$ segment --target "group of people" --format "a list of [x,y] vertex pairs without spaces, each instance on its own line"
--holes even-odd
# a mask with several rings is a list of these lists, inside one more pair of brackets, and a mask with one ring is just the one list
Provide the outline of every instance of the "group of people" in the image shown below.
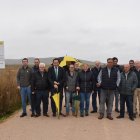
[[[48,111],[49,101],[50,96],[52,113],[53,117],[56,117],[57,111],[56,105],[53,98],[53,94],[60,93],[59,106],[60,109],[59,114],[65,117],[70,115],[70,108],[72,111],[72,115],[75,116],[74,96],[78,95],[80,99],[80,117],[88,116],[89,114],[90,96],[92,95],[92,107],[93,109],[90,113],[97,113],[99,110],[99,115],[98,119],[103,119],[105,115],[109,120],[113,120],[112,110],[114,103],[114,97],[115,99],[115,111],[120,114],[116,117],[119,119],[124,118],[125,114],[125,103],[126,103],[128,115],[130,120],[134,121],[138,113],[140,114],[137,109],[137,98],[139,101],[139,111],[140,109],[140,61],[129,60],[129,63],[122,66],[118,65],[118,58],[115,57],[107,59],[107,64],[102,68],[100,61],[96,61],[94,67],[90,68],[88,64],[82,64],[81,69],[78,63],[70,63],[67,70],[59,66],[60,62],[58,58],[53,59],[52,65],[46,70],[45,63],[41,63],[39,59],[35,58],[34,62],[34,66],[31,68],[29,67],[27,58],[22,59],[22,65],[19,69],[17,73],[17,84],[20,91],[23,112],[19,117],[23,117],[27,115],[26,109],[27,97],[32,111],[31,117],[40,117],[42,110],[44,116],[49,117]],[[62,113],[63,96],[65,96],[66,113]],[[99,108],[97,103],[97,99],[99,99]],[[43,106],[41,110],[41,101]]]

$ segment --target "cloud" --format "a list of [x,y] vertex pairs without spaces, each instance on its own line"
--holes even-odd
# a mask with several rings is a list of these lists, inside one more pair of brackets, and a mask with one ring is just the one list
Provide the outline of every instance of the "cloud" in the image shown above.
[[119,0],[115,1],[109,0],[106,1],[102,0],[99,1],[95,0],[70,0],[72,1],[64,0],[51,0],[33,0],[27,1],[9,0],[1,1],[0,10],[0,17],[2,17],[1,22],[0,31],[0,38],[5,41],[5,52],[6,58],[19,58],[27,56],[44,57],[56,56],[71,55],[79,58],[91,60],[93,61],[97,59],[106,62],[106,58],[115,56],[119,57],[120,63],[127,62],[130,58],[139,59],[140,46],[140,42],[139,38],[140,34],[140,22],[139,15],[140,11],[139,7],[140,1],[136,0]]

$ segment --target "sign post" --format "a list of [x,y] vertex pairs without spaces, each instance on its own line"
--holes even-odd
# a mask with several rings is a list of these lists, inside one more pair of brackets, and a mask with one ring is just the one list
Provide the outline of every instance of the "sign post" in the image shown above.
[[4,50],[4,41],[0,41],[0,69],[5,69],[5,63]]

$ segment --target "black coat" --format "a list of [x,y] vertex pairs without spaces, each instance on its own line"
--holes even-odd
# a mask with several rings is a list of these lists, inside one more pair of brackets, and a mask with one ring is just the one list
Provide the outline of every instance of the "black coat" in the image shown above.
[[140,71],[137,71],[135,68],[134,72],[136,73],[138,81],[138,85],[137,88],[140,88]]
[[55,89],[54,88],[54,81],[58,82],[59,84],[58,91],[62,91],[64,86],[64,83],[66,79],[66,75],[64,69],[60,67],[58,67],[58,78],[56,78],[55,69],[54,71],[54,66],[51,66],[48,70],[48,77],[50,85],[51,90]]
[[[99,72],[100,72],[102,68],[100,67],[98,70],[97,67],[95,67],[90,70],[92,70],[95,81],[96,85],[98,82],[98,78]],[[101,88],[99,87],[98,87],[95,85],[96,90],[97,88]]]
[[80,87],[80,92],[89,93],[91,93],[94,88],[95,82],[95,81],[92,71],[89,70],[85,72],[86,71],[81,70],[83,71],[81,71],[78,73],[76,85],[79,87]]
[[123,67],[121,65],[120,65],[113,66],[119,70],[121,74],[122,71],[123,73]]
[[42,77],[42,73],[41,75],[40,71],[38,71],[34,73],[33,72],[32,77],[31,86],[32,92],[35,91],[47,90],[48,92],[49,88],[49,84],[48,75],[46,71],[45,70]]

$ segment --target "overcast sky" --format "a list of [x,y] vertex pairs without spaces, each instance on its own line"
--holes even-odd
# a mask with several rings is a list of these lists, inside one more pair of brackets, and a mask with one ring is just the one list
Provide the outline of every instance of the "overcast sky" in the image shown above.
[[105,63],[107,58],[115,56],[119,58],[119,63],[127,63],[129,59],[140,59],[140,0],[0,0],[0,40],[5,40],[5,57],[8,58],[38,57],[48,57],[69,55],[77,58],[89,60],[94,61],[98,59]]

